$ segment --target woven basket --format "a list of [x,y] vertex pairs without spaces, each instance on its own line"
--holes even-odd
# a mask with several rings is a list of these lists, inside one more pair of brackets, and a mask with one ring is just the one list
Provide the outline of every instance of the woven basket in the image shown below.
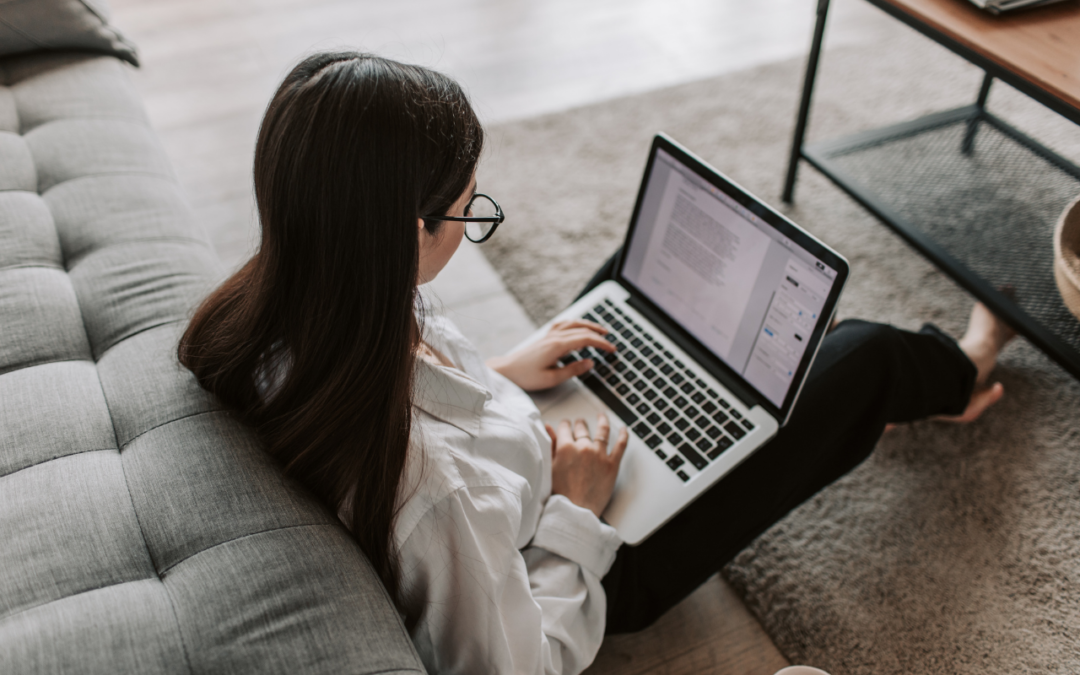
[[1063,212],[1056,225],[1054,235],[1054,272],[1056,282],[1064,303],[1074,316],[1080,319],[1080,198],[1076,198]]

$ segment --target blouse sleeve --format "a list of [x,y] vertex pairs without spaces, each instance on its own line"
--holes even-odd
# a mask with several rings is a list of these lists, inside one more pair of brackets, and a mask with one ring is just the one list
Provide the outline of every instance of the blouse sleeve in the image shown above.
[[600,580],[612,563],[620,542],[613,528],[602,523],[590,512],[557,495],[547,501],[533,542],[522,552],[515,545],[521,521],[520,498],[501,486],[461,488],[428,510],[400,548],[405,602],[415,621],[413,640],[430,673],[579,673],[593,661],[602,641],[605,625],[606,600]]

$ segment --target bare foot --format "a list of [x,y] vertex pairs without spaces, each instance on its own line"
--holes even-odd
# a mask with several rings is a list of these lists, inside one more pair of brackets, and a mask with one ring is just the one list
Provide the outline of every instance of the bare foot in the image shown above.
[[978,372],[976,380],[976,389],[984,387],[995,364],[1001,349],[1017,334],[981,303],[976,303],[972,310],[966,333],[959,341],[959,345],[976,366]]
[[999,400],[1004,394],[1004,386],[1000,383],[987,384],[1001,349],[1017,334],[981,303],[976,303],[972,310],[971,316],[966,333],[959,341],[959,345],[977,368],[975,388],[967,407],[960,416],[936,416],[936,420],[965,423],[975,420],[988,408]]

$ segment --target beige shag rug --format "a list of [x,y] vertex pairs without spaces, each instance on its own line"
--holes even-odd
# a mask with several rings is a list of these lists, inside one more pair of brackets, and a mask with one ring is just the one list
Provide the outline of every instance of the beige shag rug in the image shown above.
[[[760,538],[722,571],[791,662],[811,662],[837,675],[923,673],[1080,673],[1080,385],[1028,344],[1019,339],[1005,351],[997,376],[1006,385],[1006,399],[976,424],[959,428],[926,421],[889,432],[866,463],[798,509]],[[795,60],[494,128],[479,182],[505,206],[509,220],[483,249],[535,321],[544,321],[563,307],[623,238],[652,134],[663,129],[764,199],[777,205],[801,82],[803,60]],[[804,163],[790,217],[839,249],[852,262],[852,278],[839,307],[841,317],[857,316],[914,328],[929,319],[956,335],[963,328],[972,299],[851,200]],[[982,72],[900,25],[890,39],[872,47],[825,51],[812,117],[811,138],[827,138],[973,102]],[[1080,130],[998,83],[990,98],[990,108],[1074,160],[1080,162]]]

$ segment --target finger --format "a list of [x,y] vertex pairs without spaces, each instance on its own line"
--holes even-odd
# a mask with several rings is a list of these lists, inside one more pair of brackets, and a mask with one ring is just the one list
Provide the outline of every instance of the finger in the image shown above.
[[573,444],[574,440],[570,421],[567,419],[563,419],[559,425],[556,436],[556,441],[558,446],[563,446]]
[[597,443],[601,451],[606,454],[610,431],[610,422],[606,414],[600,413],[597,417],[597,431],[594,439]]
[[575,440],[582,439],[589,439],[591,435],[587,424],[585,420],[581,418],[574,421],[573,436]]
[[557,344],[561,354],[563,354],[589,346],[608,352],[614,352],[616,347],[606,340],[589,331],[579,330],[561,336]]
[[560,322],[556,325],[561,329],[586,328],[602,335],[609,332],[607,328],[595,322],[583,319]]
[[553,427],[549,424],[545,423],[545,429],[548,435],[554,444],[557,438],[556,433]]
[[626,427],[622,427],[619,432],[617,438],[616,443],[609,456],[615,463],[617,467],[621,462],[628,444],[628,432]]
[[589,372],[595,365],[592,359],[584,359],[559,368],[552,368],[542,371],[543,388],[550,388],[558,385],[575,376],[579,376]]

